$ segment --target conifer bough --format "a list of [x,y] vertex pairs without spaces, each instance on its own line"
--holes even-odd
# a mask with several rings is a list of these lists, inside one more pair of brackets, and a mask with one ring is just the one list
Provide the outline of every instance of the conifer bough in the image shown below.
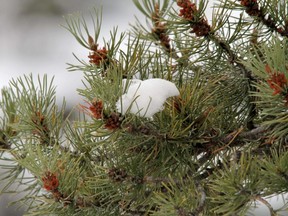
[[[65,100],[62,105],[56,104],[56,91],[52,81],[48,80],[47,76],[35,78],[31,75],[13,79],[1,92],[1,106],[0,137],[2,180],[6,185],[1,189],[1,193],[26,192],[13,204],[25,207],[27,215],[149,215],[154,216],[235,215],[246,215],[258,204],[263,204],[272,216],[287,212],[287,199],[281,208],[275,208],[268,198],[277,195],[286,196],[288,189],[288,154],[287,150],[288,114],[288,5],[286,1],[274,0],[220,0],[214,5],[212,20],[206,18],[205,13],[213,11],[207,7],[208,1],[177,0],[172,2],[168,0],[133,0],[134,4],[146,18],[146,22],[137,21],[126,33],[119,33],[117,29],[111,29],[110,38],[100,39],[101,25],[101,11],[91,11],[92,26],[87,25],[86,18],[75,15],[67,16],[65,27],[87,51],[86,60],[75,56],[79,65],[69,64],[69,71],[79,70],[83,72],[84,88],[77,91],[84,98],[77,110],[78,118],[68,119],[65,114]],[[13,184],[19,184],[19,188],[14,189]]]

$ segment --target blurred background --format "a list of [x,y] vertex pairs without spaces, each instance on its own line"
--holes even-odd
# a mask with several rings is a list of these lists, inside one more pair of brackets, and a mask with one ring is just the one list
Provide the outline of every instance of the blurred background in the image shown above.
[[131,0],[123,0],[119,1],[111,0],[45,0],[0,0],[0,66],[1,77],[0,82],[1,87],[5,86],[11,78],[24,74],[49,74],[49,77],[55,76],[55,83],[59,94],[59,98],[66,95],[68,105],[73,106],[79,98],[75,96],[77,87],[81,86],[81,72],[67,72],[67,67],[66,63],[77,63],[71,52],[73,52],[86,60],[89,52],[88,50],[80,46],[69,32],[61,26],[65,23],[63,16],[69,14],[79,12],[87,15],[93,7],[99,8],[103,5],[103,27],[101,36],[109,39],[109,32],[114,26],[118,26],[120,31],[127,29],[129,23],[137,12]]
[[[72,54],[73,52],[82,59],[87,60],[88,50],[80,46],[70,33],[60,25],[65,25],[63,16],[69,14],[79,12],[88,16],[93,7],[98,8],[103,7],[103,20],[100,38],[104,38],[109,39],[109,31],[114,27],[118,26],[119,32],[127,30],[130,24],[135,22],[134,16],[142,18],[131,0],[44,0],[0,0],[0,83],[0,87],[7,86],[10,80],[24,74],[34,73],[34,77],[38,75],[48,74],[50,78],[55,75],[54,83],[57,87],[58,99],[60,102],[64,96],[67,102],[68,108],[71,108],[83,101],[77,94],[76,89],[83,87],[81,82],[82,76],[81,72],[67,72],[67,63],[78,63]],[[24,215],[22,211],[13,207],[5,207],[16,197],[5,195],[0,195],[0,216],[19,216]],[[263,216],[270,215],[268,211],[264,206],[254,211],[254,214]],[[280,207],[284,203],[284,198],[280,197],[274,197],[273,201],[275,208]],[[208,17],[210,17],[211,11],[208,11]],[[99,43],[103,42],[100,39]]]

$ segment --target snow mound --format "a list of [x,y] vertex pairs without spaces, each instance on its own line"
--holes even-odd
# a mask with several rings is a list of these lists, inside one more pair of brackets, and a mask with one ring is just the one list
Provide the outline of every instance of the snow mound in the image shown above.
[[123,86],[128,85],[126,93],[122,95],[116,103],[116,108],[118,112],[124,114],[128,111],[133,114],[136,114],[142,117],[152,117],[156,113],[163,110],[163,106],[168,97],[177,96],[180,94],[175,84],[169,81],[162,79],[156,78],[154,79],[148,79],[143,81],[136,79],[127,80],[123,80]]

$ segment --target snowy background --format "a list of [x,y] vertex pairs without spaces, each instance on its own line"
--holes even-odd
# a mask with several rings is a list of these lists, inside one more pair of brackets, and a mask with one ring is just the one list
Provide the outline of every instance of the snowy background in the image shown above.
[[[67,67],[66,63],[77,63],[71,52],[73,52],[82,58],[87,58],[88,51],[80,46],[69,32],[60,26],[65,24],[63,16],[71,13],[80,12],[86,14],[94,7],[101,7],[103,4],[103,28],[100,37],[104,37],[108,38],[109,32],[114,26],[118,26],[120,31],[125,31],[128,27],[128,23],[133,23],[135,14],[139,14],[131,0],[27,0],[0,0],[0,87],[6,86],[11,79],[24,74],[48,74],[50,77],[55,76],[59,101],[65,96],[68,106],[72,107],[78,104],[82,100],[77,96],[76,89],[82,86],[81,82],[82,74],[79,72],[67,72]],[[22,215],[21,210],[15,210],[14,207],[7,208],[5,204],[14,197],[1,195],[0,198],[0,216]],[[265,207],[253,213],[263,216],[269,215]],[[281,196],[278,199],[274,198],[274,204],[280,207],[283,202]]]

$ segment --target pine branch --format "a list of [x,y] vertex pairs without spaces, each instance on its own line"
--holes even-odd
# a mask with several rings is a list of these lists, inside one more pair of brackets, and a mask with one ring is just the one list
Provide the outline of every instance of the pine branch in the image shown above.
[[[241,72],[248,83],[247,84],[249,91],[255,90],[252,84],[257,80],[252,76],[251,71],[244,65],[236,54],[231,48],[229,44],[217,37],[215,33],[204,16],[199,12],[195,4],[188,0],[178,0],[177,2],[178,6],[182,8],[180,11],[179,16],[182,17],[189,23],[192,30],[191,33],[194,33],[198,37],[203,37],[209,41],[213,41],[217,47],[218,47],[222,50],[227,54],[229,63],[233,66],[235,65]],[[254,129],[254,122],[253,124],[254,119],[257,115],[256,106],[254,102],[254,97],[248,96],[249,100],[248,105],[249,103],[249,115],[247,125],[248,129]]]
[[[95,11],[91,14],[92,22],[92,32],[83,16],[66,18],[67,29],[88,52],[85,60],[81,60],[75,55],[81,66],[71,65],[70,69],[84,71],[84,87],[78,91],[84,98],[84,105],[79,106],[79,117],[69,122],[64,115],[65,104],[59,109],[57,104],[55,87],[44,77],[35,80],[31,75],[12,80],[9,86],[1,91],[0,107],[3,114],[0,124],[1,167],[7,170],[1,178],[9,181],[2,191],[8,193],[13,182],[19,182],[29,194],[19,201],[28,205],[28,214],[41,215],[45,214],[66,215],[149,215],[153,216],[244,215],[255,201],[265,204],[273,216],[278,212],[264,197],[287,191],[288,156],[287,149],[288,118],[287,113],[288,100],[287,43],[287,24],[279,25],[283,20],[284,10],[279,10],[280,16],[267,15],[266,7],[261,7],[256,0],[236,1],[222,0],[210,24],[205,16],[206,0],[195,3],[189,0],[177,0],[175,6],[168,0],[133,0],[138,9],[152,22],[148,30],[139,22],[131,31],[135,34],[118,33],[116,27],[110,34],[110,39],[103,39],[103,45],[98,45],[101,26],[101,11]],[[233,10],[244,9],[254,20],[244,20],[242,16],[234,21],[230,19]],[[255,34],[254,23],[263,24],[270,30],[262,34]],[[147,102],[148,106],[144,115],[142,105]],[[28,170],[31,177],[26,180],[25,174]],[[146,116],[151,106],[155,111]],[[126,49],[121,48],[127,38]],[[150,105],[163,100],[162,104]]]
[[[279,26],[275,20],[274,21],[271,15],[266,13],[264,8],[259,6],[257,0],[238,0],[245,9],[245,12],[250,16],[253,18],[254,18],[261,22],[270,29],[270,31],[279,33],[280,35],[284,37],[288,37],[288,22],[286,19],[284,26],[285,27],[277,27]],[[278,2],[274,3],[277,4],[278,4]],[[274,8],[273,6],[270,8]]]

